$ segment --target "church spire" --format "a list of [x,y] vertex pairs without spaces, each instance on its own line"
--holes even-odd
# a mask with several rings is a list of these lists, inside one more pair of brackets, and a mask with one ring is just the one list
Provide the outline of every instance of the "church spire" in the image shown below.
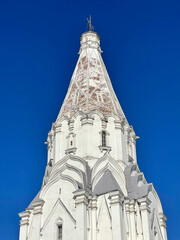
[[59,119],[64,115],[70,117],[78,111],[80,111],[86,114],[92,111],[96,110],[100,112],[105,116],[110,114],[114,114],[124,118],[124,114],[116,96],[113,89],[110,79],[103,61],[101,55],[100,38],[97,33],[92,31],[91,16],[88,20],[89,26],[90,31],[86,32],[82,34],[80,40],[80,44],[81,44],[79,53],[80,55],[71,80],[68,91],[57,119]]
[[47,164],[42,186],[38,194],[25,211],[20,214],[20,240],[65,240],[69,239],[88,240],[114,240],[118,239],[129,240],[167,240],[166,231],[165,217],[157,194],[152,184],[148,184],[143,174],[138,168],[136,154],[136,136],[132,126],[130,127],[126,120],[115,94],[101,56],[100,39],[97,33],[89,31],[82,34],[81,39],[80,55],[70,83],[68,91],[57,120],[52,126],[47,138]]

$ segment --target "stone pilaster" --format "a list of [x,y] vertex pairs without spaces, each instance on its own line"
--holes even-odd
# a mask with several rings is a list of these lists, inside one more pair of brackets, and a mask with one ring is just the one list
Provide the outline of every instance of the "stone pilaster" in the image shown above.
[[97,238],[97,196],[93,196],[91,200],[91,240],[96,240]]
[[26,240],[27,238],[27,234],[29,222],[29,217],[31,213],[30,211],[26,210],[26,211],[19,213],[19,217],[21,218],[20,223],[20,227],[19,240]]
[[130,200],[129,204],[130,224],[130,234],[131,238],[129,239],[134,240],[138,239],[137,238],[136,229],[135,212],[135,200]]
[[145,198],[138,199],[139,206],[141,213],[142,221],[143,235],[145,240],[152,240],[151,233],[150,222],[150,218],[149,213],[150,215],[150,208],[149,206],[151,202],[148,197],[143,197]]
[[90,239],[91,240],[92,238],[91,225],[92,227],[92,215],[91,202],[92,196],[89,196],[88,199],[89,202],[88,203],[87,209],[88,213],[88,227],[87,225],[88,234],[87,239]]
[[61,138],[60,140],[61,132],[61,126],[63,126],[59,123],[58,122],[55,126],[55,164],[60,158],[60,149],[61,151],[60,146],[60,144],[61,140],[60,142]]
[[117,156],[118,160],[126,161],[125,160],[125,147],[123,143],[124,141],[124,121],[120,121],[116,120],[114,121],[116,132],[116,139],[118,139],[117,152]]
[[74,192],[74,196],[76,209],[76,239],[81,240],[87,240],[87,214],[88,196],[88,192],[85,190],[82,190]]
[[131,200],[128,199],[124,200],[125,208],[125,213],[127,217],[127,230],[126,228],[127,235],[127,239],[130,240],[131,240],[130,224],[130,210],[129,205],[130,201]]
[[111,208],[112,218],[112,229],[113,239],[120,239],[118,240],[124,239],[123,225],[122,212],[122,203],[123,195],[120,191],[117,191],[109,193],[110,204]]
[[92,145],[93,139],[93,130],[94,118],[92,117],[87,116],[82,118],[81,117],[81,121],[82,131],[81,136],[84,142],[85,143],[80,146],[84,146],[80,148],[82,149],[80,150],[82,155],[80,156],[91,156],[91,155],[93,151],[93,143]]
[[166,223],[164,222],[168,219],[166,217],[163,213],[159,213],[160,226],[161,228],[162,233],[164,240],[167,240]]
[[30,234],[28,238],[28,240],[39,240],[40,238],[41,221],[42,209],[44,204],[44,200],[40,199],[39,200],[32,203],[33,208],[34,206],[33,212],[32,225]]
[[135,162],[136,163],[137,163],[137,159],[136,148],[136,140],[137,138],[135,134],[132,136],[132,146],[133,158]]
[[54,155],[54,128],[55,124],[53,122],[52,126],[51,131],[50,130],[48,134],[47,141],[45,143],[47,146],[47,155],[48,159],[47,160],[47,164],[48,164],[53,161]]

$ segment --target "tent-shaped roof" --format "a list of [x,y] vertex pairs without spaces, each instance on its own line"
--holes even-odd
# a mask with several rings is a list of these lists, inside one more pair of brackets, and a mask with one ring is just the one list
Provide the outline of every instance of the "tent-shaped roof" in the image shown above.
[[101,56],[100,39],[97,33],[89,31],[81,35],[81,40],[80,55],[76,66],[70,83],[69,88],[62,106],[59,114],[57,120],[61,118],[64,115],[70,117],[76,112],[79,111],[86,113],[96,110],[100,111],[104,116],[112,113],[117,115],[120,117],[124,117],[124,114],[119,103],[114,91],[109,77],[105,66]]

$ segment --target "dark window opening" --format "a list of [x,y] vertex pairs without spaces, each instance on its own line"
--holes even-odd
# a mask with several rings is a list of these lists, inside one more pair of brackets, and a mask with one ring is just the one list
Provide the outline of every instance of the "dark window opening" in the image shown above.
[[106,144],[106,131],[102,131],[102,146],[104,146],[105,148]]
[[62,225],[59,225],[57,226],[58,228],[57,240],[62,240]]

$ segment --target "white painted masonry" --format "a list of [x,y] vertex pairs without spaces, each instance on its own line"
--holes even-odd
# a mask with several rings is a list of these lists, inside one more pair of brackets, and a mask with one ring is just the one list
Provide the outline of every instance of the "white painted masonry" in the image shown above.
[[124,114],[114,91],[109,77],[101,56],[100,39],[97,33],[90,31],[82,34],[81,39],[80,55],[71,80],[68,91],[57,118],[53,124],[47,138],[47,164],[42,186],[38,194],[24,212],[18,213],[21,218],[19,240],[167,240],[165,219],[160,200],[152,184],[148,184],[137,164],[136,149],[136,141],[137,137],[132,126],[130,126]]

